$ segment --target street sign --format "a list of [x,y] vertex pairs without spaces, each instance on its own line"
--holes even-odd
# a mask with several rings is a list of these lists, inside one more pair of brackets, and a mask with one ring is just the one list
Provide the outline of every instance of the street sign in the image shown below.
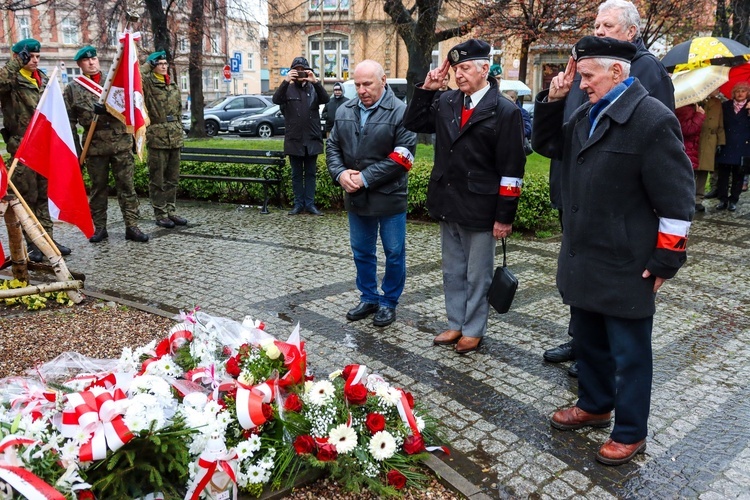
[[61,73],[61,79],[63,84],[67,84],[68,82],[68,74],[66,73]]
[[223,72],[224,82],[228,82],[227,83],[231,81],[231,69],[229,65],[225,65],[223,68]]
[[237,74],[241,73],[241,60],[234,57],[230,59],[231,73],[233,74]]
[[242,52],[238,51],[235,51],[233,54],[233,58],[237,60],[240,67],[242,66]]
[[282,76],[286,76],[290,70],[292,68],[280,68],[280,75]]

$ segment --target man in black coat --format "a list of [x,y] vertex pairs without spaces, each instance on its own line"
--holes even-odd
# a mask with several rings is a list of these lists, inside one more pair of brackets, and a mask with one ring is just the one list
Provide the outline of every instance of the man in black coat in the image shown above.
[[[486,332],[489,306],[486,296],[492,281],[496,240],[510,235],[518,204],[526,159],[523,147],[523,127],[520,109],[498,92],[497,81],[490,75],[489,44],[481,40],[471,39],[452,48],[443,64],[427,74],[425,82],[417,86],[404,118],[405,127],[416,132],[435,133],[435,162],[428,187],[427,204],[430,215],[440,221],[442,253],[442,266],[448,329],[434,338],[435,345],[455,345],[456,352],[462,354],[477,350]],[[445,76],[453,67],[458,90],[439,91]]]
[[[634,4],[627,0],[607,0],[599,6],[594,35],[600,37],[608,37],[633,43],[638,48],[631,64],[630,75],[637,78],[650,95],[656,98],[671,110],[675,108],[674,90],[671,78],[662,64],[645,46],[640,35],[640,16]],[[566,120],[583,104],[589,100],[586,94],[580,87],[581,76],[577,74],[574,78],[570,92],[565,102],[564,116]],[[550,164],[550,201],[554,209],[561,210],[560,197],[560,173],[561,163],[553,158]],[[556,363],[575,359],[573,339],[557,347],[544,351],[544,360]],[[577,368],[574,363],[567,372],[572,376],[577,376]],[[569,335],[574,336],[569,328]]]
[[285,123],[284,151],[289,157],[292,173],[292,182],[294,198],[294,205],[289,214],[296,215],[306,211],[314,215],[324,215],[314,204],[314,200],[316,188],[317,156],[323,152],[323,145],[319,105],[329,103],[329,96],[304,57],[297,57],[292,62],[291,67],[284,80],[274,94],[272,101],[280,105],[284,113]]
[[[636,78],[629,77],[630,63],[638,49],[632,44],[610,38],[587,36],[576,44],[565,72],[553,78],[550,88],[536,97],[532,141],[535,152],[561,161],[560,192],[564,228],[556,281],[564,303],[570,306],[579,370],[578,400],[574,406],[554,413],[550,425],[561,430],[610,426],[611,411],[615,409],[615,424],[609,439],[601,446],[595,458],[606,465],[623,465],[645,449],[653,369],[651,338],[656,293],[666,280],[673,277],[686,260],[686,241],[694,209],[694,182],[691,162],[685,154],[679,122],[672,111],[650,95]],[[590,100],[565,121],[563,109],[577,70],[582,75],[581,86]]]
[[322,117],[325,121],[325,129],[327,134],[329,134],[333,128],[337,110],[341,106],[349,100],[343,94],[343,89],[341,83],[338,82],[333,85],[333,96],[324,108]]

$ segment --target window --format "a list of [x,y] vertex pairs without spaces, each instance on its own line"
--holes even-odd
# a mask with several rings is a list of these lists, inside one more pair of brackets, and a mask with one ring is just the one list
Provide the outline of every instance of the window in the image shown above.
[[118,46],[119,42],[119,35],[117,26],[112,26],[108,28],[108,38],[107,42],[110,47],[114,47]]
[[189,48],[188,40],[185,38],[180,38],[178,41],[178,51],[183,53],[188,52]]
[[[323,40],[324,72],[324,78],[345,80],[349,78],[349,42],[348,38],[332,34],[327,36]],[[320,35],[309,38],[309,52],[311,55],[311,66],[316,70],[316,74],[320,72]]]
[[243,93],[248,93],[248,85],[247,83],[243,83]]
[[255,97],[246,97],[245,99],[246,107],[249,108],[262,108],[266,107],[266,103],[260,99],[259,99]]
[[435,69],[440,66],[441,62],[439,58],[440,57],[439,50],[439,44],[435,44],[432,51],[431,56],[431,62],[430,69]]
[[336,11],[347,11],[349,8],[349,0],[315,0],[310,0],[309,7],[310,11],[321,11],[321,1],[322,1],[322,7],[323,11],[329,12]]
[[215,91],[219,91],[220,74],[218,70],[213,71],[213,90]]
[[215,54],[216,54],[220,53],[221,42],[221,38],[220,34],[216,34],[211,37],[211,52]]
[[80,68],[76,67],[72,68],[66,68],[66,72],[69,78],[69,81],[76,77],[81,75],[82,74]]
[[254,70],[254,54],[252,53],[248,53],[246,54],[247,64],[247,69],[250,70]]
[[78,22],[70,17],[65,17],[67,18],[62,19],[61,25],[63,44],[78,45],[79,43],[79,36],[78,38],[79,31]]
[[188,91],[189,89],[189,80],[188,73],[187,71],[183,71],[180,76],[180,86],[182,91]]
[[30,21],[28,16],[17,16],[20,39],[32,38],[31,30]]
[[[228,111],[233,110],[244,109],[247,107],[245,103],[245,99],[241,98],[237,98],[229,102],[225,108]],[[215,90],[219,89],[217,87]]]

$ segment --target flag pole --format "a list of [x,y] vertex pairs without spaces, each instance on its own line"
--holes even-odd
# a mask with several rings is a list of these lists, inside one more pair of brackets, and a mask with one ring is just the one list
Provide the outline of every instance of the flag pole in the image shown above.
[[22,205],[29,216],[35,223],[44,238],[54,251],[57,256],[61,256],[59,249],[37,218],[35,214],[28,205],[17,189],[12,181],[8,178],[8,185]]

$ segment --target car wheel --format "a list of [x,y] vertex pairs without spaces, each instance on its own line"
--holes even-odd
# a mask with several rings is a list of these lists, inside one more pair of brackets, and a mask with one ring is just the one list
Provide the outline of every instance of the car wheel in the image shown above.
[[262,138],[269,138],[273,136],[273,129],[271,125],[267,123],[264,123],[259,125],[258,130],[258,136]]
[[218,135],[219,129],[219,124],[212,120],[208,120],[206,121],[205,122],[205,126],[206,134],[210,137],[214,137]]

